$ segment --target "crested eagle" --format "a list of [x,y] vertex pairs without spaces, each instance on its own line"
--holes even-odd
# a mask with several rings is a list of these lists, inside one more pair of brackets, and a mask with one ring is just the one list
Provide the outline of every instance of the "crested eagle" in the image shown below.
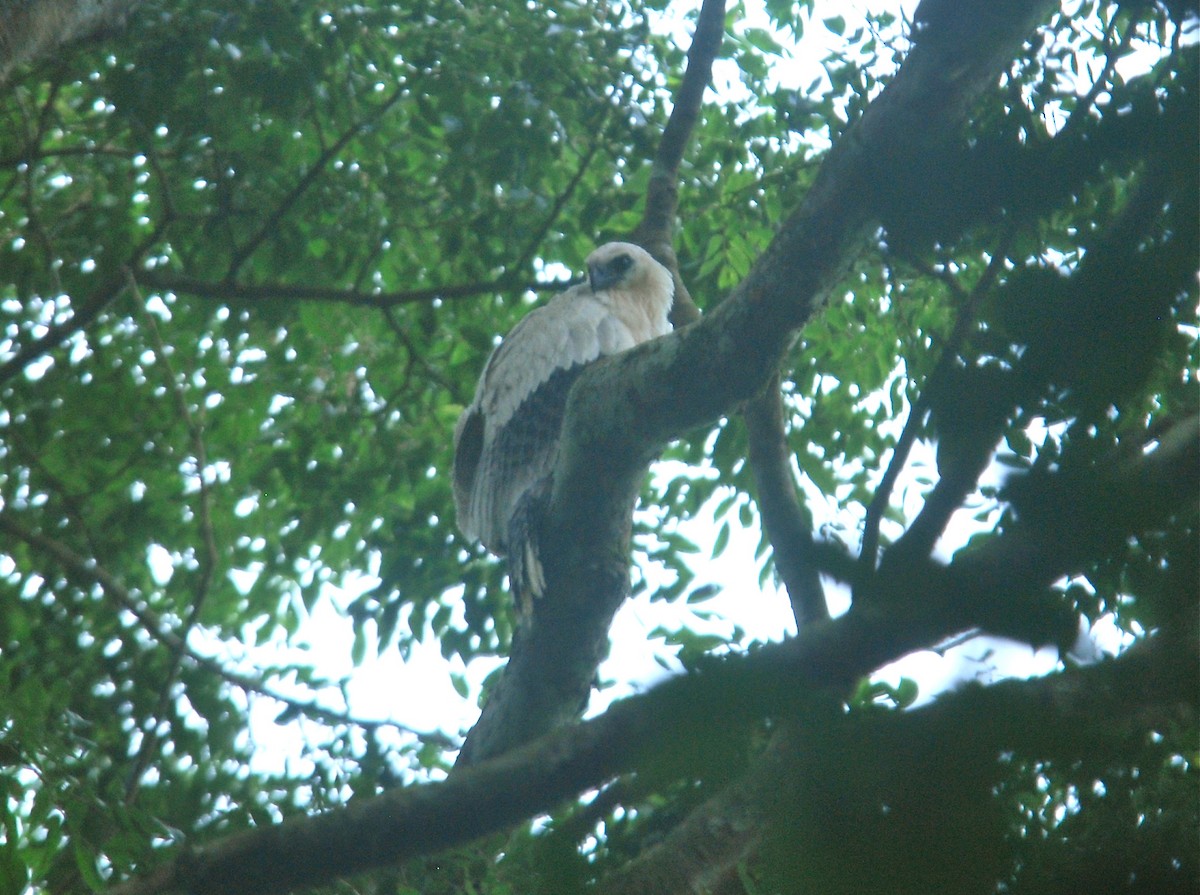
[[530,597],[541,597],[545,587],[536,534],[538,514],[548,496],[559,449],[560,431],[570,387],[588,364],[669,332],[674,288],[672,274],[643,249],[630,243],[610,242],[599,247],[587,257],[588,282],[566,290],[523,318],[493,351],[480,377],[473,400],[456,424],[453,480],[458,526],[468,538],[478,538],[490,552],[508,557],[511,584],[523,615],[531,611]]

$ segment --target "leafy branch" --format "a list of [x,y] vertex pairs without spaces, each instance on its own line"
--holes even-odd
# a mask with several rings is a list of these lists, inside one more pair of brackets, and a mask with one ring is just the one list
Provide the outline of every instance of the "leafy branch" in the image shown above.
[[370,115],[357,121],[343,132],[340,137],[322,151],[304,174],[265,219],[257,232],[234,252],[224,278],[227,281],[233,281],[242,267],[257,250],[267,238],[277,231],[282,220],[321,175],[327,167],[347,145],[375,121],[381,118],[407,94],[408,88],[406,84],[400,84],[392,92],[390,96],[376,107]]
[[248,693],[254,693],[279,702],[295,712],[325,723],[350,725],[369,730],[390,727],[445,748],[452,748],[454,744],[440,732],[423,732],[396,722],[360,719],[323,706],[315,701],[294,698],[275,691],[258,679],[227,668],[219,662],[194,650],[178,633],[160,619],[158,615],[103,566],[94,560],[81,556],[64,543],[27,528],[15,520],[11,511],[0,511],[0,530],[52,559],[73,575],[97,585],[123,610],[129,612],[152,638],[177,656],[185,657],[197,666]]
[[[85,298],[67,319],[47,327],[44,335],[23,345],[6,361],[0,366],[0,386],[23,372],[28,365],[86,329],[112,304],[125,293],[129,285],[128,270],[137,268],[146,254],[162,240],[174,221],[173,207],[166,196],[164,210],[154,228],[133,249],[124,265],[107,271],[107,275],[93,292]],[[51,250],[46,257],[55,257]],[[31,220],[36,216],[31,210]]]

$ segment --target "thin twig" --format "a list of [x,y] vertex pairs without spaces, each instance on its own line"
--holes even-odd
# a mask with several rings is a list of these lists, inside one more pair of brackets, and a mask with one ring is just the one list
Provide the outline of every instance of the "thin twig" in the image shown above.
[[25,149],[0,158],[0,167],[8,168],[23,164],[31,164],[38,161],[55,158],[79,156],[85,157],[102,156],[111,156],[119,158],[131,159],[141,154],[141,150],[108,145],[100,146],[91,146],[81,145],[36,151]]
[[860,556],[863,572],[870,573],[877,568],[880,526],[896,481],[907,462],[908,457],[930,409],[930,394],[949,372],[975,321],[980,304],[993,286],[1007,258],[1007,252],[1016,231],[1010,229],[1003,233],[987,267],[971,291],[967,293],[957,280],[943,271],[938,271],[920,262],[913,262],[922,272],[940,279],[958,300],[959,311],[936,365],[919,397],[911,409],[888,466],[866,510]]
[[107,307],[121,295],[125,287],[122,279],[114,276],[87,301],[83,303],[67,320],[53,324],[46,328],[46,334],[35,341],[24,344],[10,359],[0,366],[0,385],[20,374],[30,364],[90,325],[100,314]]
[[517,262],[508,268],[509,273],[515,275],[526,267],[537,253],[547,235],[552,229],[572,197],[573,197],[599,151],[604,144],[608,126],[619,103],[613,102],[606,106],[603,118],[590,145],[581,158],[574,173],[563,191],[558,195],[542,223],[524,249],[517,257]]
[[49,492],[60,497],[66,509],[66,515],[77,528],[90,549],[95,553],[97,546],[93,534],[86,521],[86,515],[81,494],[75,492],[63,479],[47,466],[40,450],[28,442],[23,433],[21,427],[10,427],[6,432],[6,438],[20,460],[44,477],[49,487]]
[[1119,46],[1114,49],[1112,42],[1112,30],[1115,26],[1116,17],[1105,31],[1104,38],[1105,65],[1088,91],[1079,101],[1068,117],[1062,131],[1067,132],[1078,126],[1080,121],[1088,114],[1101,94],[1108,85],[1117,63],[1126,53],[1131,45],[1136,28],[1128,27],[1122,37]]
[[[150,333],[158,358],[164,369],[167,388],[174,397],[179,415],[187,430],[197,466],[199,509],[196,515],[204,550],[199,559],[199,575],[188,612],[178,635],[180,643],[186,643],[190,632],[195,626],[210,590],[219,558],[212,522],[212,494],[206,475],[208,465],[203,422],[192,413],[180,381],[171,365],[169,353],[157,325],[154,315],[148,312],[132,271],[127,269],[128,284],[143,318],[146,330]],[[125,800],[130,806],[136,798],[142,776],[158,745],[157,725],[148,725],[149,733],[143,740],[127,779]],[[153,717],[160,718],[165,714],[171,698],[171,690],[178,676],[183,657],[182,650],[173,650],[171,662],[160,687]]]
[[455,402],[460,404],[464,403],[464,397],[460,392],[459,385],[446,377],[442,371],[428,361],[424,352],[417,347],[396,318],[390,307],[381,309],[386,323],[404,347],[409,359],[409,365],[418,364],[429,380],[435,382],[445,390]]
[[122,268],[115,272],[66,320],[47,327],[46,334],[40,338],[24,345],[10,359],[0,366],[0,385],[18,375],[32,362],[55,348],[94,322],[105,309],[121,296],[128,286],[126,270],[136,268],[149,249],[160,241],[174,220],[174,216],[168,199],[164,204],[164,212],[152,232],[136,245]]
[[224,279],[231,281],[235,279],[240,269],[269,236],[277,231],[282,220],[322,173],[327,166],[347,145],[373,122],[381,117],[404,96],[408,85],[401,84],[392,93],[370,116],[356,122],[341,135],[338,140],[326,148],[265,220],[257,232],[245,243],[234,252]]
[[406,304],[425,303],[436,300],[454,300],[507,291],[559,291],[579,282],[575,279],[556,281],[515,281],[502,277],[494,280],[447,286],[438,286],[391,292],[369,292],[336,287],[308,286],[285,284],[249,284],[207,281],[187,276],[145,270],[139,274],[139,281],[145,286],[155,290],[189,294],[198,298],[232,301],[267,301],[272,300],[333,302],[365,307],[388,308]]

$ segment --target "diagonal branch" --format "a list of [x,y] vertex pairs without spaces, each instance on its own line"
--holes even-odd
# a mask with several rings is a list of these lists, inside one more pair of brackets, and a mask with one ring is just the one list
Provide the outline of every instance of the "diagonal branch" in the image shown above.
[[673,243],[674,224],[678,206],[679,168],[698,119],[705,91],[711,80],[712,64],[721,46],[724,32],[725,0],[705,0],[698,16],[693,40],[687,55],[687,67],[674,101],[672,111],[659,142],[647,188],[642,219],[631,236],[632,241],[644,247],[673,273],[676,291],[671,316],[672,324],[679,326],[697,319],[699,312],[679,274]]
[[550,594],[515,641],[509,663],[459,755],[460,765],[494,756],[575,718],[586,701],[594,671],[606,652],[608,624],[627,594],[631,512],[650,463],[672,437],[712,421],[765,389],[801,327],[812,317],[873,233],[882,210],[905,196],[914,203],[924,194],[921,173],[930,142],[952,142],[972,100],[994,80],[1029,31],[1051,6],[1050,0],[1024,0],[999,6],[979,0],[950,6],[940,1],[919,19],[914,48],[891,83],[830,152],[806,198],[734,292],[702,321],[586,368],[569,396],[545,527],[543,555]]
[[613,118],[617,103],[611,103],[606,106],[601,120],[587,149],[578,160],[575,171],[563,190],[558,194],[543,220],[518,256],[516,263],[506,268],[514,274],[525,269],[537,254],[545,238],[551,231],[575,194],[603,145],[607,136],[609,125]]
[[896,481],[906,465],[909,454],[930,409],[930,393],[948,376],[975,321],[979,307],[994,285],[1005,262],[1013,234],[1011,230],[1003,236],[986,269],[970,293],[966,293],[955,278],[947,277],[943,280],[958,300],[959,308],[954,324],[926,387],[910,411],[887,468],[866,511],[860,556],[865,573],[872,571],[877,567],[880,526]]
[[956,5],[946,22],[926,20],[913,48],[894,80],[831,150],[803,203],[784,223],[771,244],[732,294],[699,322],[586,369],[570,394],[546,525],[545,566],[553,599],[544,600],[548,614],[565,621],[545,650],[544,676],[575,699],[552,716],[526,719],[511,738],[528,737],[566,719],[584,698],[613,613],[626,594],[629,515],[650,462],[670,439],[690,429],[706,425],[762,391],[776,373],[799,328],[811,318],[874,233],[881,210],[906,190],[914,203],[923,195],[922,167],[929,141],[954,141],[970,102],[996,78],[1002,66],[1051,4],[1048,0],[1029,0],[1000,7],[977,0],[962,18]]
[[[1012,370],[983,390],[969,378],[949,383],[949,372],[965,371],[968,377],[984,375],[979,367],[953,368],[953,357],[945,364],[939,363],[937,380],[932,378],[924,393],[935,396],[929,385],[940,385],[941,415],[938,452],[939,481],[927,495],[924,506],[901,537],[888,550],[880,564],[929,555],[951,517],[974,488],[1001,435],[1002,423],[1015,409],[1036,399],[1056,375],[1062,376],[1063,355],[1069,352],[1064,341],[1046,339],[1027,343]],[[1127,203],[1108,228],[1093,234],[1081,263],[1060,283],[1063,291],[1057,303],[1091,324],[1097,319],[1096,302],[1106,295],[1124,298],[1136,289],[1150,290],[1167,299],[1187,288],[1195,277],[1195,263],[1185,253],[1150,264],[1140,246],[1152,223],[1170,202],[1176,173],[1163,164],[1150,164],[1141,172]],[[1124,356],[1133,369],[1139,360],[1128,352],[1129,329],[1123,321],[1111,321],[1090,331],[1088,350],[1111,356]],[[974,386],[969,404],[961,401],[964,384]],[[1153,320],[1162,310],[1146,305],[1141,312]],[[1068,316],[1061,325],[1067,332],[1079,329]],[[1180,240],[1195,239],[1194,226],[1192,234],[1180,233]],[[1184,195],[1193,195],[1193,186],[1181,186]],[[1084,378],[1095,379],[1092,364]],[[1135,374],[1132,369],[1123,372],[1124,380]]]
[[809,624],[828,620],[829,612],[813,552],[813,534],[811,517],[800,503],[792,474],[791,457],[784,426],[784,407],[779,377],[775,376],[762,395],[747,404],[744,414],[748,438],[748,457],[755,483],[755,497],[767,537],[771,543],[774,565],[788,593],[798,630]]
[[134,249],[124,268],[114,271],[92,294],[80,302],[79,306],[66,321],[50,325],[42,337],[24,345],[0,367],[0,386],[23,371],[30,363],[57,347],[89,326],[114,302],[124,293],[127,287],[127,276],[124,269],[136,267],[149,249],[160,241],[172,221],[170,214],[164,214],[152,232],[145,237]]

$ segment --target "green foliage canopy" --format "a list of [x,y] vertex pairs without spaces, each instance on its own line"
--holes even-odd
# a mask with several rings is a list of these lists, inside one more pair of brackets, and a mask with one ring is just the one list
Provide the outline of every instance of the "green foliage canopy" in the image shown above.
[[[203,841],[442,771],[451,744],[437,736],[400,738],[293,694],[322,681],[308,665],[246,670],[219,648],[292,635],[331,583],[351,586],[357,657],[429,638],[461,660],[506,653],[514,630],[499,564],[456,533],[449,488],[450,432],[490,346],[597,243],[637,225],[653,159],[685,61],[663,32],[660,5],[373,3],[326,7],[211,1],[137,6],[127,29],[18,70],[0,92],[0,686],[0,758],[9,769],[0,823],[0,888],[101,886],[181,835]],[[1196,54],[1191,11],[1173,4],[1083,4],[1073,15],[1055,12],[969,116],[968,133],[927,147],[928,202],[883,204],[873,246],[849,268],[824,313],[804,328],[782,371],[789,450],[807,484],[838,509],[824,536],[853,550],[880,513],[883,539],[933,546],[878,485],[906,437],[937,439],[939,479],[925,506],[963,503],[996,444],[1027,483],[1064,470],[1084,482],[1196,413]],[[859,120],[905,55],[902,23],[885,13],[846,35],[823,80],[803,91],[775,86],[782,42],[817,27],[841,33],[844,21],[813,22],[806,4],[766,4],[771,30],[743,25],[741,5],[730,11],[722,54],[745,88],[704,105],[680,177],[676,245],[682,278],[702,309],[713,309],[745,277],[809,187],[828,147]],[[1035,891],[1137,829],[1110,865],[1143,883],[1195,879],[1194,704],[1175,726],[1154,724],[1134,755],[1010,757],[988,813],[946,846],[995,832],[977,870],[1014,891]],[[1054,594],[1063,608],[1143,636],[1195,610],[1195,505],[1162,524],[1150,506],[1128,505],[1134,536],[1098,552]],[[607,814],[564,809],[549,847],[529,836],[509,843],[510,862],[542,862],[579,881],[619,868],[725,784],[764,731],[718,744],[700,783],[613,796]],[[671,529],[718,497],[725,524],[758,526],[746,431],[732,416],[678,439],[665,454],[699,472],[644,491],[638,554],[673,573],[658,599],[683,597],[703,563]],[[856,891],[867,871],[804,816],[789,820],[814,846],[805,864],[771,838],[765,868],[741,871],[795,890]],[[285,722],[303,716],[325,724],[309,743],[310,774],[252,771],[248,705],[274,694]],[[869,736],[821,767],[868,803],[880,791],[917,804],[904,775],[937,776],[927,753],[908,766]],[[382,886],[502,888],[521,874],[466,853],[448,876],[413,866]],[[1023,520],[1091,506],[1019,486],[967,551],[983,550]],[[944,835],[972,804],[978,755],[966,741],[928,835]],[[886,849],[902,889],[951,879],[962,865],[921,869]],[[728,646],[685,629],[673,635],[695,657]],[[912,697],[867,688],[851,701],[859,710]],[[607,816],[606,833],[584,861],[576,848]],[[883,821],[864,832],[864,849],[895,834]],[[828,792],[804,792],[802,802],[831,805]]]

